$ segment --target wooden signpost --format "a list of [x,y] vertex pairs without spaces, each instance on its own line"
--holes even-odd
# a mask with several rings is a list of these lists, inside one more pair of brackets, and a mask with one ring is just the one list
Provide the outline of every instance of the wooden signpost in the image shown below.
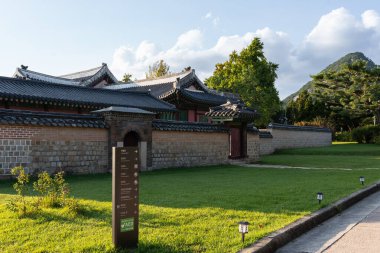
[[112,230],[113,242],[116,248],[137,248],[138,242],[138,230],[139,204],[138,200],[139,176],[139,158],[138,147],[113,147],[112,152]]

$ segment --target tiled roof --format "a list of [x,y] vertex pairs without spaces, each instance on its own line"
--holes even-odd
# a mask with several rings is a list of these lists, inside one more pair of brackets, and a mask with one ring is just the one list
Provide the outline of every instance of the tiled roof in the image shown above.
[[205,114],[205,115],[210,117],[214,119],[220,119],[246,121],[252,121],[257,114],[256,110],[254,110],[247,108],[244,104],[240,103],[231,103],[229,100],[228,102],[222,105],[210,108],[210,111]]
[[[158,98],[159,98],[161,94],[164,94],[172,90],[173,90],[173,84],[171,83],[165,83],[163,84],[156,85],[142,86],[136,86],[128,88],[118,89],[117,90],[122,91],[135,91],[150,92],[150,94]],[[119,85],[115,85],[104,87],[106,89],[116,90],[114,87],[119,86],[123,86],[123,84]]]
[[169,131],[178,131],[199,132],[229,132],[229,129],[224,126],[220,125],[212,124],[208,123],[190,122],[171,121],[159,120],[155,120],[152,122],[152,126],[154,130]]
[[87,70],[82,71],[73,73],[71,73],[59,76],[59,77],[74,80],[78,80],[80,81],[94,75],[95,74],[100,70],[103,68],[103,64],[102,66],[98,66],[98,67]]
[[41,81],[49,83],[53,83],[67,85],[79,85],[80,83],[81,82],[65,78],[49,75],[29,70],[20,68],[17,68],[15,73],[12,77],[26,79],[30,80]]
[[[194,70],[187,71],[176,74],[166,77],[148,80],[142,80],[134,82],[135,86],[131,83],[118,85],[113,85],[104,88],[107,89],[117,89],[123,91],[148,91],[154,96],[160,99],[164,100],[170,96],[177,93],[187,99],[196,103],[206,104],[210,106],[214,106],[223,104],[227,102],[227,97],[216,91],[208,89],[199,79],[195,74]],[[187,88],[195,84],[198,90],[192,90]]]
[[223,104],[227,102],[227,98],[222,96],[206,92],[195,90],[183,89],[179,90],[180,94],[188,99],[193,101],[197,103],[206,103],[209,105],[214,106]]
[[114,112],[136,114],[140,114],[155,115],[154,113],[144,110],[137,108],[125,107],[111,106],[109,107],[94,111],[91,112],[94,113],[99,113]]
[[85,115],[77,114],[79,115],[71,114],[55,113],[39,112],[29,111],[7,110],[0,110],[0,123],[3,124],[29,125],[42,126],[67,127],[74,127],[97,128],[105,128],[107,127],[105,123],[101,117],[93,115]]
[[262,138],[273,138],[273,137],[270,131],[266,131],[260,130],[259,133],[259,137]]
[[40,81],[57,84],[72,85],[83,86],[88,87],[93,86],[101,79],[107,76],[114,82],[112,83],[117,83],[118,81],[112,73],[108,68],[107,64],[102,64],[102,66],[95,68],[83,71],[65,75],[59,76],[54,76],[41,73],[29,70],[25,67],[17,68],[15,73],[13,77],[31,80]]
[[[94,85],[99,81],[102,79],[107,76],[111,79],[113,83],[117,83],[118,81],[111,71],[108,69],[107,64],[103,64],[101,68],[96,72],[92,75],[89,75],[85,80],[81,81],[81,86],[89,87]],[[83,76],[85,75],[85,72],[78,72],[80,73],[70,74],[73,76],[78,76],[82,75]],[[91,74],[94,71],[90,71]],[[89,74],[88,71],[86,74]]]
[[161,111],[171,111],[176,110],[174,106],[156,98],[147,93],[129,91],[131,92],[124,92],[102,89],[98,89],[83,87],[55,84],[51,84],[44,82],[28,80],[24,80],[15,78],[0,77],[0,98],[7,100],[21,99],[26,100],[41,101],[47,103],[52,102],[56,103],[73,105],[77,106],[84,105],[90,106],[95,109],[98,109],[110,106],[118,106],[138,108],[156,112]]
[[332,131],[328,128],[319,127],[309,126],[302,126],[286,125],[274,123],[270,123],[268,126],[268,128],[277,129],[289,130],[302,131],[307,131],[324,132],[330,132]]
[[160,92],[161,87],[168,87],[173,88],[173,83],[179,78],[180,80],[188,76],[190,76],[194,75],[194,71],[192,70],[188,70],[190,71],[179,72],[181,73],[176,73],[166,76],[152,79],[148,79],[138,80],[126,83],[120,83],[117,85],[113,85],[105,87],[104,86],[105,89],[118,90],[129,90],[127,89],[142,91],[146,91],[151,90],[152,95],[153,94],[157,94],[157,97],[167,91],[167,90]]
[[194,74],[194,72],[193,70],[190,70],[182,72],[178,73],[175,73],[167,76],[151,79],[147,79],[139,80],[135,81],[135,83],[141,86],[154,85],[167,83],[171,83],[175,82],[178,78],[181,79],[185,78],[185,77],[190,75],[190,76]]
[[257,133],[258,135],[259,131],[253,124],[248,124],[247,127],[247,131],[253,133]]

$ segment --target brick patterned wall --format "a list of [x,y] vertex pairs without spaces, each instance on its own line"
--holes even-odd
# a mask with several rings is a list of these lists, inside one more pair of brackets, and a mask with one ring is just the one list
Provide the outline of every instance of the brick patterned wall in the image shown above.
[[248,132],[247,135],[247,148],[248,162],[254,162],[259,161],[260,149],[260,139],[258,133],[254,133]]
[[191,132],[177,131],[164,131],[154,130],[152,133],[152,164],[151,169],[156,169],[170,167],[182,167],[197,166],[217,164],[224,164],[228,163],[229,147],[229,137],[228,133]]
[[274,139],[270,138],[261,138],[259,139],[260,145],[260,155],[263,155],[272,154],[275,150],[272,140]]
[[8,174],[11,168],[21,165],[28,168],[31,172],[35,170],[46,170],[52,172],[60,169],[76,173],[85,173],[106,172],[108,169],[108,135],[106,129],[86,128],[30,126],[0,125],[0,174]]
[[32,158],[30,154],[32,149],[31,148],[31,140],[27,139],[12,139],[6,138],[8,139],[0,139],[0,174],[7,173],[9,172],[9,168],[12,168],[20,165],[26,167],[30,164]]
[[277,128],[267,129],[264,131],[270,131],[273,137],[272,139],[260,138],[260,153],[261,155],[274,153],[273,152],[278,149],[298,148],[307,147],[315,147],[330,146],[332,142],[332,137],[331,132],[315,131],[307,131],[301,127],[299,130],[293,129],[292,130],[286,129]]

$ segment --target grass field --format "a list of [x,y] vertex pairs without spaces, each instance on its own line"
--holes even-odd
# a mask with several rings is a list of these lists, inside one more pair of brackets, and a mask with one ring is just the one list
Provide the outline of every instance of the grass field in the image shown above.
[[[379,145],[339,145],[328,148],[293,150],[265,157],[264,162],[273,163],[282,156],[291,156],[303,165],[318,164],[321,168],[336,167],[333,163],[348,167],[351,165],[350,152],[357,154],[362,159],[364,165],[348,171],[331,169],[302,170],[298,169],[263,169],[233,166],[221,166],[166,170],[142,173],[140,179],[140,237],[139,252],[235,252],[269,233],[282,227],[320,208],[316,200],[316,192],[321,191],[325,194],[324,206],[361,188],[357,177],[364,175],[368,184],[380,179],[380,169],[360,170],[371,164],[372,159],[380,158]],[[123,252],[113,248],[111,234],[111,175],[92,175],[90,176],[75,176],[68,178],[74,197],[79,198],[84,210],[80,215],[73,217],[63,209],[45,209],[40,216],[18,219],[4,207],[5,201],[14,193],[10,182],[0,182],[0,252]],[[246,243],[242,245],[237,223],[243,220],[251,222],[250,231],[246,237]],[[327,156],[335,159],[325,160]]]
[[373,169],[380,169],[380,145],[366,144],[336,144],[329,147],[316,148],[291,149],[278,151],[274,155],[262,156],[262,163],[267,164],[279,164],[284,165],[309,167],[326,168],[340,168],[360,170]]

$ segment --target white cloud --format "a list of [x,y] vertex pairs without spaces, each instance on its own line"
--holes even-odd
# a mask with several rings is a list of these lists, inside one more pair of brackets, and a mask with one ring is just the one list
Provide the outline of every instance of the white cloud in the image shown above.
[[153,57],[157,52],[155,44],[147,41],[142,41],[138,47],[135,54],[137,62],[138,61],[144,61]]
[[306,37],[303,43],[299,54],[305,58],[315,57],[313,58],[328,58],[332,55],[334,55],[338,52],[346,51],[355,48],[360,48],[364,43],[365,45],[368,38],[368,31],[364,26],[362,22],[349,13],[349,11],[343,8],[339,8],[321,17],[318,23]]
[[380,27],[380,18],[377,12],[373,10],[366,10],[362,15],[362,21],[365,28],[370,29],[370,28],[379,29]]
[[[344,8],[340,8],[323,15],[315,26],[298,45],[291,42],[289,35],[281,31],[274,31],[267,27],[241,35],[235,35],[221,36],[212,47],[205,48],[203,43],[204,37],[199,29],[190,30],[180,35],[170,48],[160,51],[153,42],[143,41],[135,49],[124,45],[115,50],[111,67],[117,76],[121,77],[124,72],[132,73],[135,78],[143,78],[148,66],[160,59],[164,59],[171,67],[171,71],[179,71],[188,66],[195,68],[199,77],[202,79],[211,75],[216,63],[225,61],[233,50],[239,51],[250,43],[254,37],[260,37],[264,45],[264,53],[270,61],[279,64],[278,77],[276,84],[282,98],[294,92],[310,79],[309,74],[315,74],[334,61],[349,52],[362,51],[376,62],[380,60],[380,17],[376,11],[370,10],[365,11],[360,18],[356,17]],[[212,20],[216,19],[210,11],[203,18]]]
[[201,31],[196,29],[194,29],[180,35],[177,40],[176,44],[174,45],[173,49],[179,49],[177,50],[186,49],[200,49],[202,46],[202,41],[203,37]]
[[[290,91],[284,95],[294,92],[304,83],[310,79],[308,75],[317,73],[331,63],[348,53],[361,51],[362,52],[379,64],[380,58],[380,19],[378,13],[373,10],[366,10],[359,18],[350,13],[346,8],[338,8],[322,16],[316,25],[299,45],[294,45],[293,58],[293,70],[299,72],[303,73],[303,76],[295,77],[294,81],[299,83],[292,86],[290,83],[283,85],[290,88]],[[283,81],[279,78],[279,82]]]
[[212,12],[208,12],[204,17],[206,19],[210,19],[212,16]]

